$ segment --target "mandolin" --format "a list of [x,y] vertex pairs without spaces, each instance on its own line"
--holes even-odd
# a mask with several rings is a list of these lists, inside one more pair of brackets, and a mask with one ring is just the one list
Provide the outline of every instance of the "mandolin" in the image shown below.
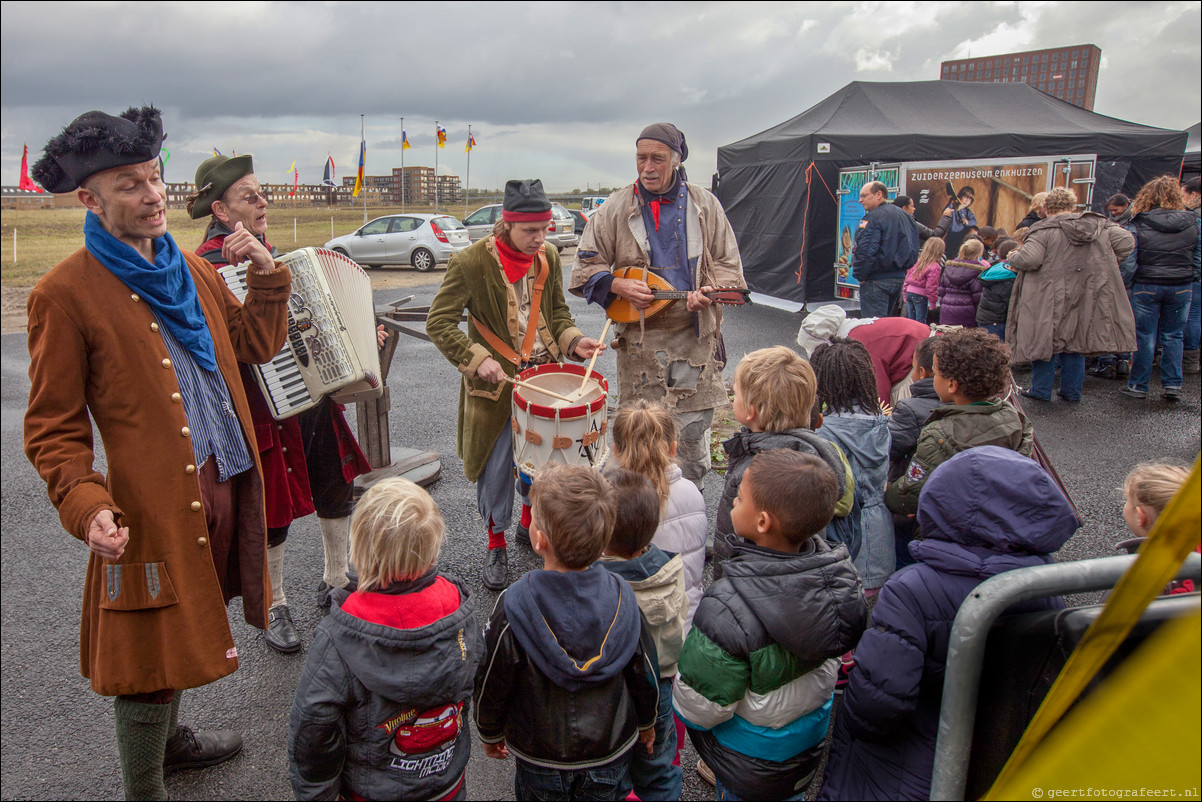
[[[675,301],[687,298],[689,292],[675,289],[669,282],[649,271],[645,275],[642,268],[634,267],[616,268],[613,272],[615,278],[645,281],[651,290],[653,297],[652,303],[645,310],[640,310],[626,299],[621,297],[615,297],[606,310],[607,316],[616,323],[631,323],[639,320],[641,311],[643,318],[650,318]],[[716,303],[742,305],[748,302],[749,289],[729,287],[712,289],[704,294]]]

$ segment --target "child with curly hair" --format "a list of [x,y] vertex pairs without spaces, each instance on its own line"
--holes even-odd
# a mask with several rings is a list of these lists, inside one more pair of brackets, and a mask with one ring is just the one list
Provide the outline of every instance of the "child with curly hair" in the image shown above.
[[871,357],[866,347],[860,341],[836,339],[815,349],[810,361],[817,380],[817,401],[822,406],[823,422],[816,434],[840,447],[850,463],[854,482],[853,510],[846,518],[833,520],[827,529],[828,541],[847,543],[866,590],[871,593],[882,586],[895,569],[893,520],[882,500],[888,473],[891,435],[878,396]]
[[980,329],[964,329],[936,338],[934,342],[934,388],[945,405],[934,410],[921,431],[914,454],[902,476],[888,487],[884,502],[893,513],[913,516],[917,511],[920,492],[930,472],[959,452],[982,445],[1001,446],[1031,457],[1034,443],[1033,427],[1025,415],[1005,398],[1010,383],[1009,350],[996,336]]

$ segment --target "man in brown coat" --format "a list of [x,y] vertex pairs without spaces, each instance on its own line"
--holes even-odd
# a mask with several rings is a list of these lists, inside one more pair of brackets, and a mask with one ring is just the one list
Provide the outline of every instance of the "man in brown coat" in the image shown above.
[[[86,209],[83,248],[46,273],[31,294],[28,305],[31,392],[25,420],[25,452],[44,480],[65,529],[90,547],[81,621],[81,671],[100,695],[115,696],[117,743],[126,798],[166,798],[163,772],[218,763],[242,748],[239,734],[195,732],[177,723],[180,690],[213,682],[237,669],[237,654],[224,607],[232,597],[242,595],[247,622],[263,629],[268,596],[262,482],[254,432],[236,362],[266,362],[283,346],[291,276],[248,231],[239,228],[224,243],[230,262],[251,261],[247,302],[241,305],[205,261],[180,250],[166,230],[166,196],[159,163],[163,127],[158,110],[145,106],[114,117],[96,110],[80,116],[48,143],[32,174],[51,193],[75,192]],[[94,470],[93,420],[104,444],[108,476]]]

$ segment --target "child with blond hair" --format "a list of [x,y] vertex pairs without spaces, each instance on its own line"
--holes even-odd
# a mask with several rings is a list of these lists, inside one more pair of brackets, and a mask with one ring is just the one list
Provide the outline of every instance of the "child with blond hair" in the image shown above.
[[696,485],[684,478],[680,467],[675,461],[678,434],[674,417],[664,404],[639,400],[619,410],[612,423],[613,453],[619,466],[645,476],[654,485],[659,503],[659,518],[652,542],[665,552],[679,555],[683,563],[688,597],[688,610],[685,626],[686,635],[701,596],[708,522],[706,502]]
[[292,705],[288,742],[291,782],[297,799],[466,799],[465,773],[470,755],[470,732],[464,717],[484,645],[471,593],[462,582],[437,572],[436,565],[446,529],[436,504],[426,491],[407,479],[395,478],[381,481],[366,492],[354,511],[350,533],[352,561],[359,575],[356,591],[336,590],[332,612],[318,626]]
[[929,310],[938,305],[938,293],[943,259],[946,247],[942,238],[932,237],[927,240],[919,254],[915,265],[907,272],[903,288],[906,307],[906,317],[923,323],[927,322]]
[[1184,466],[1162,463],[1143,463],[1135,467],[1128,475],[1124,483],[1125,503],[1122,517],[1135,537],[1146,537],[1170,500],[1188,480],[1189,472]]
[[940,323],[944,325],[957,325],[967,328],[975,328],[977,308],[982,294],[981,273],[990,265],[982,259],[986,246],[978,239],[968,239],[962,245],[955,259],[946,262],[940,276],[938,293],[941,310]]
[[[814,372],[809,363],[792,349],[782,345],[757,350],[745,356],[736,367],[733,385],[733,414],[743,428],[722,444],[728,460],[725,486],[717,510],[714,544],[714,552],[719,561],[731,555],[735,532],[731,520],[731,507],[738,493],[743,473],[755,454],[776,449],[786,449],[816,455],[835,472],[838,484],[838,498],[834,514],[837,519],[850,514],[854,493],[854,482],[846,458],[837,446],[811,430],[817,384]],[[721,564],[715,565],[715,578],[721,574]],[[823,416],[819,414],[814,419],[819,427]]]

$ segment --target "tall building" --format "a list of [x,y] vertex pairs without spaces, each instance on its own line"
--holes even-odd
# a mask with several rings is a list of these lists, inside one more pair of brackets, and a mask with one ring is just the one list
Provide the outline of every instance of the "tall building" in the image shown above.
[[1019,52],[979,58],[945,61],[941,63],[940,80],[1005,83],[1020,82],[1029,84],[1055,97],[1087,110],[1093,111],[1096,93],[1101,51],[1096,45],[1088,44],[1053,49]]

